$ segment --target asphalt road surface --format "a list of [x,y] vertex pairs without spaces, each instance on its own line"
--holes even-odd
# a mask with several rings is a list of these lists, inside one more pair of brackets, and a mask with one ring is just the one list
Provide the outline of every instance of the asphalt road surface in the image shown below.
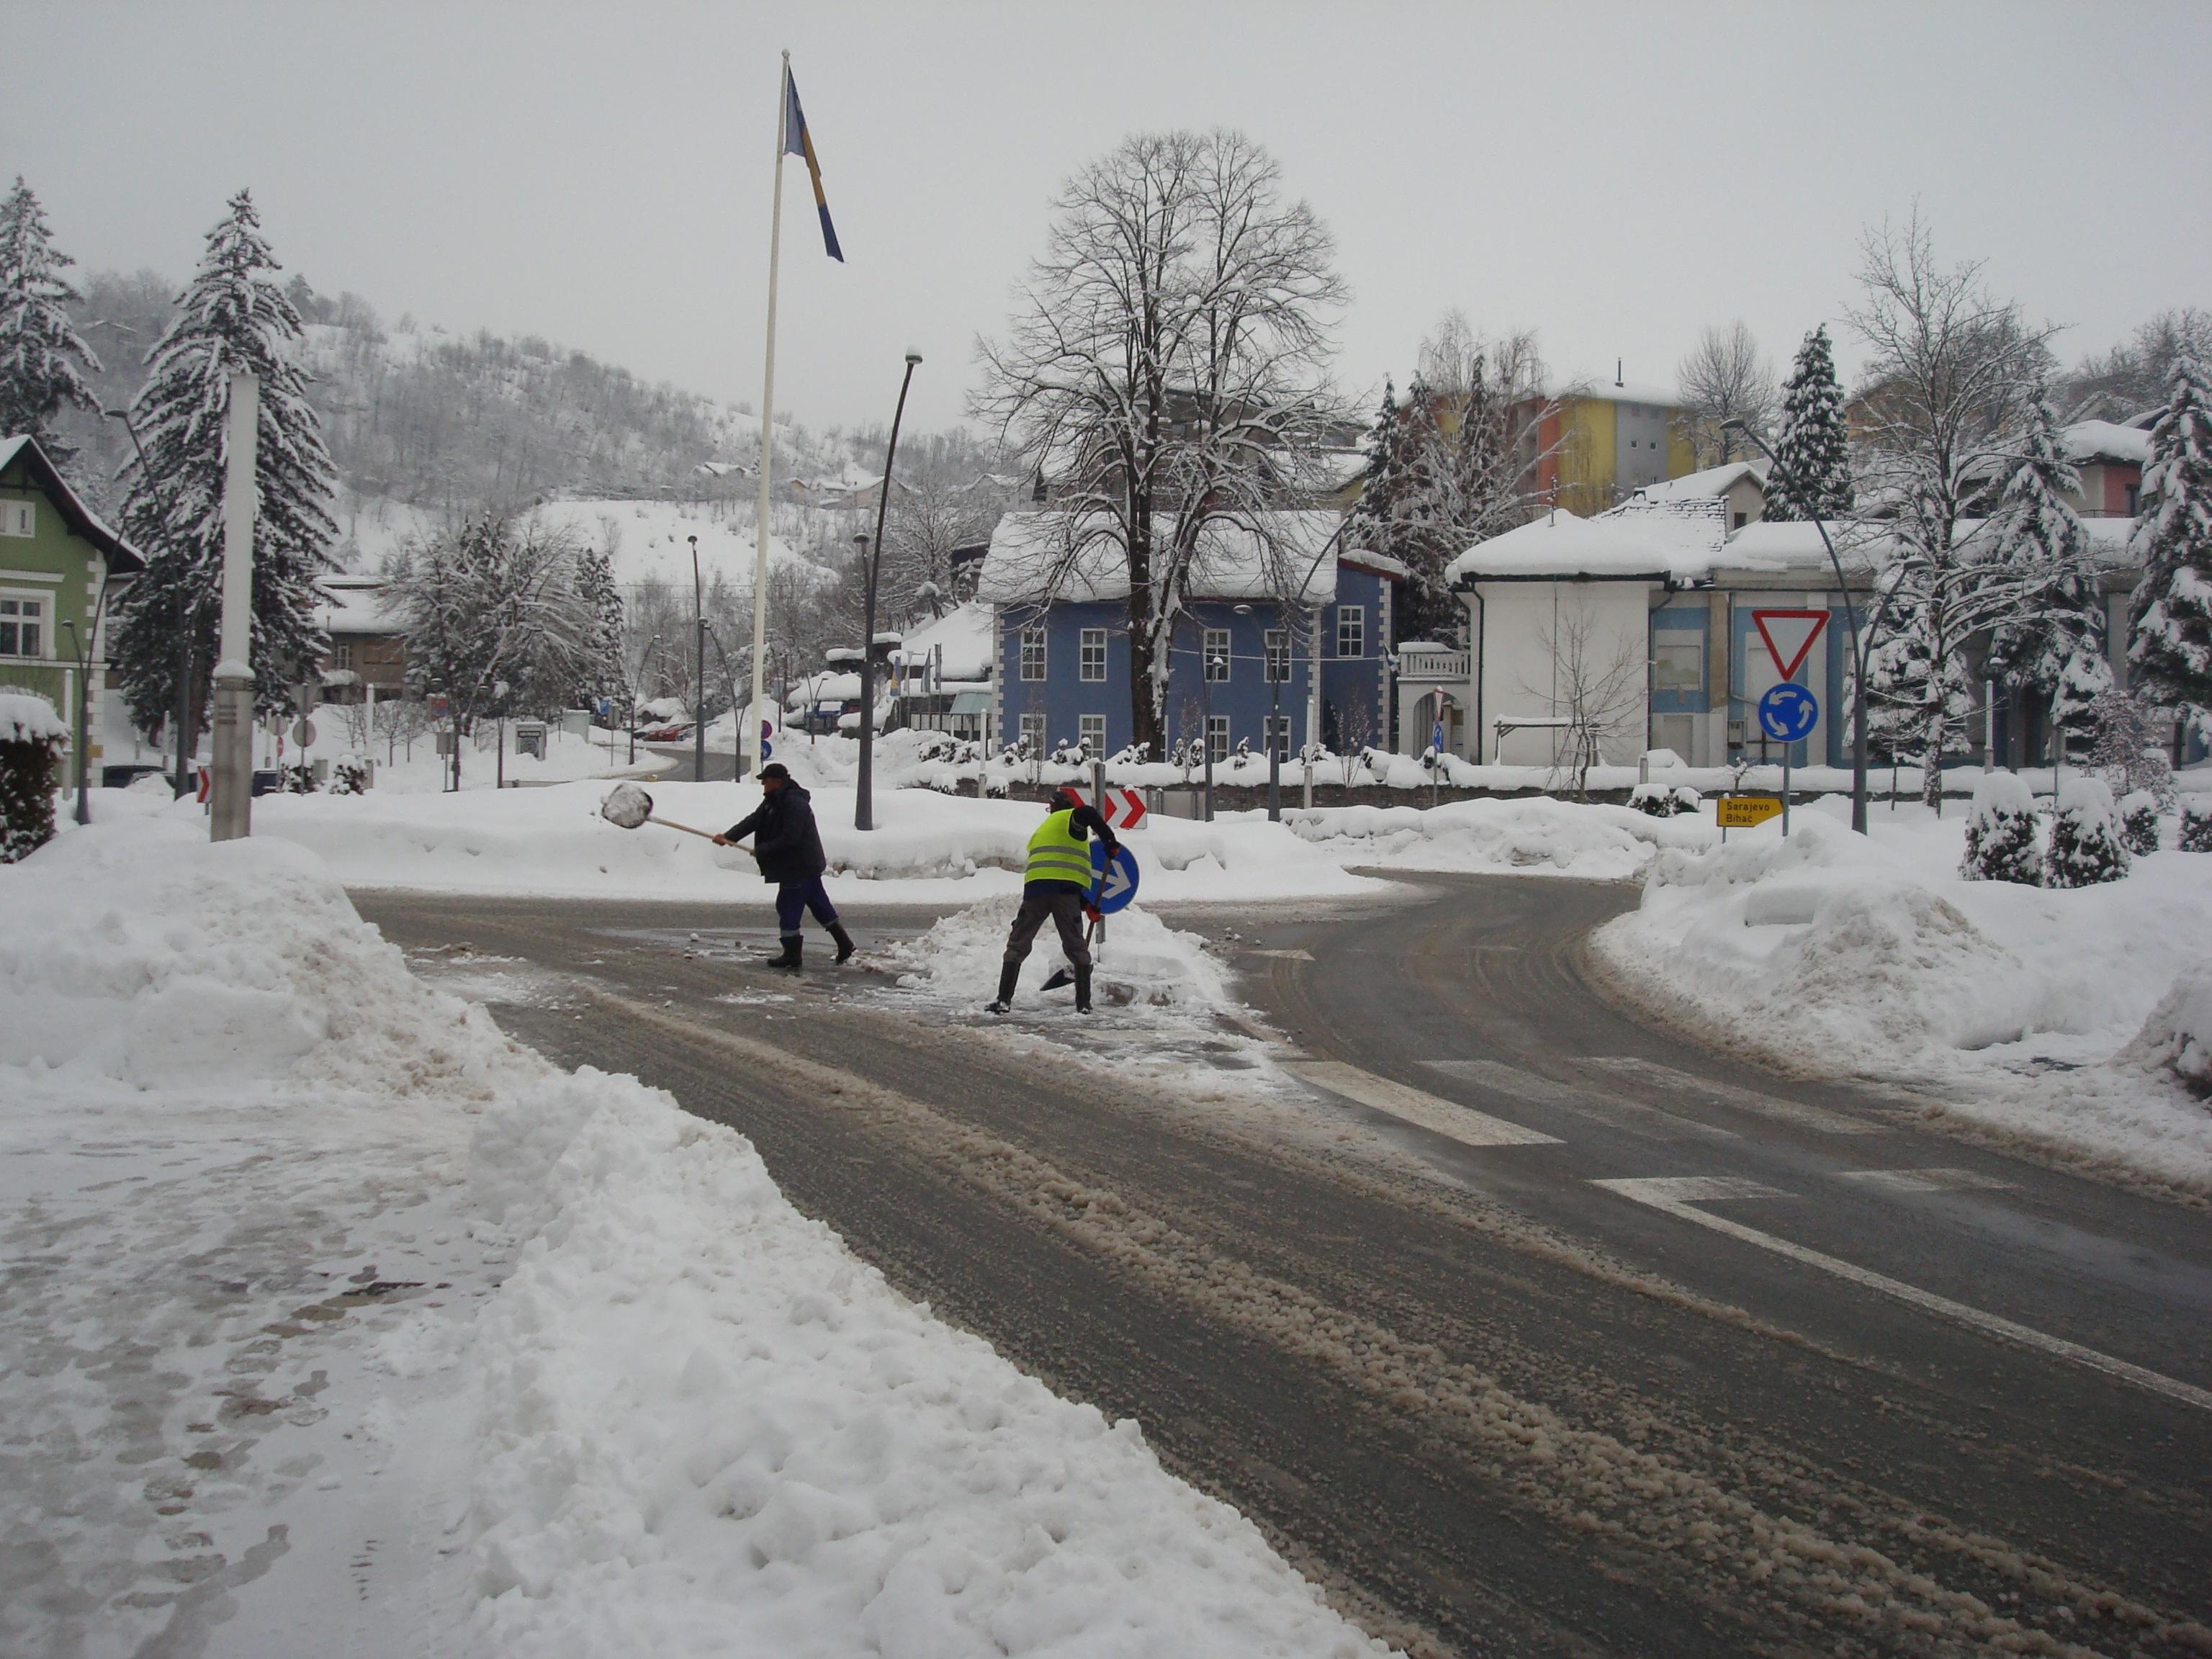
[[[1622,1015],[1594,988],[1580,945],[1633,890],[1553,879],[1419,877],[1415,901],[1172,915],[1213,936],[1238,969],[1255,1023],[1139,1040],[1127,1012],[1021,1009],[1007,1021],[897,989],[884,974],[812,968],[795,982],[737,959],[774,932],[757,908],[357,896],[362,913],[556,1060],[632,1072],[752,1139],[787,1194],[902,1286],[1066,1395],[1138,1420],[1169,1467],[1241,1509],[1355,1621],[1414,1654],[2212,1654],[2212,1225],[2203,1210],[2051,1169],[1996,1143],[1960,1139],[1894,1099],[1753,1073]],[[926,926],[915,913],[853,911],[863,941]]]

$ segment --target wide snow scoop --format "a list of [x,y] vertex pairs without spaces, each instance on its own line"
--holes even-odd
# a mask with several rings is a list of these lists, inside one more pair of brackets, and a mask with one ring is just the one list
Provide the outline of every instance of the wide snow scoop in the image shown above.
[[634,783],[621,783],[604,800],[599,812],[605,819],[624,829],[635,829],[648,822],[711,840],[716,839],[714,833],[654,816],[651,794]]
[[[1054,972],[1041,987],[1041,990],[1048,991],[1064,988],[1075,982],[1070,967],[1064,965]],[[1085,935],[1086,946],[1095,939],[1102,920],[1099,913],[1086,904],[1085,912],[1088,921]]]

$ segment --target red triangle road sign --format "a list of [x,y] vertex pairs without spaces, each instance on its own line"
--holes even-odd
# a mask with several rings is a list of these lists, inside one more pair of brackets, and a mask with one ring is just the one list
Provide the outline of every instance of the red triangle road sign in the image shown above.
[[1825,610],[1755,610],[1750,614],[1782,679],[1790,680],[1795,674],[1829,620]]

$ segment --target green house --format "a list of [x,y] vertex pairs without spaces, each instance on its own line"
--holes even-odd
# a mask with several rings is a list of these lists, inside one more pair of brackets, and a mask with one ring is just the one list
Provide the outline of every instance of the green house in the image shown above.
[[32,436],[0,437],[0,690],[24,690],[45,696],[76,732],[82,662],[88,659],[93,679],[84,739],[72,741],[65,779],[74,789],[82,767],[92,767],[95,784],[102,749],[106,640],[115,597],[109,584],[144,568],[143,558],[85,506]]

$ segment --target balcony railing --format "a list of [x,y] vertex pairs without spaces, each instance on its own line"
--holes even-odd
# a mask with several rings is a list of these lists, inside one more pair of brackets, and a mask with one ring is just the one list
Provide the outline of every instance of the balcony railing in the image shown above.
[[1471,671],[1471,652],[1465,650],[1435,650],[1401,647],[1397,659],[1399,678],[1403,680],[1429,682],[1468,680]]

